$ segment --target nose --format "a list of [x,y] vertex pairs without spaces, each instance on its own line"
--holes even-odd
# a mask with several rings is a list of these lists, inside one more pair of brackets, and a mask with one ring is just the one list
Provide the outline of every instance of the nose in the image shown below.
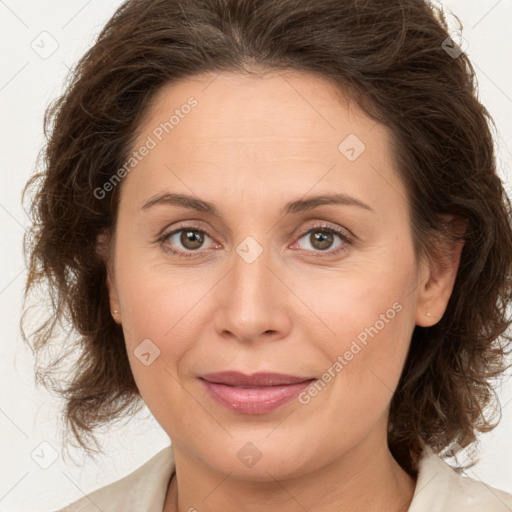
[[288,337],[291,327],[291,321],[290,314],[293,294],[283,281],[287,281],[270,261],[268,253],[264,251],[255,258],[248,258],[242,251],[233,255],[233,263],[231,269],[222,281],[216,288],[216,304],[214,314],[214,325],[217,333],[224,338],[230,337],[245,342],[254,342],[260,339],[265,340],[276,340]]

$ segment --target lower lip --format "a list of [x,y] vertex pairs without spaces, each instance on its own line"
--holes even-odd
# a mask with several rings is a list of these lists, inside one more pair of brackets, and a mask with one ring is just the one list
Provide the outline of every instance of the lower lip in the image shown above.
[[312,383],[314,379],[294,384],[251,388],[231,386],[215,383],[200,379],[214,399],[229,409],[245,414],[264,414],[272,411],[280,407],[293,399]]

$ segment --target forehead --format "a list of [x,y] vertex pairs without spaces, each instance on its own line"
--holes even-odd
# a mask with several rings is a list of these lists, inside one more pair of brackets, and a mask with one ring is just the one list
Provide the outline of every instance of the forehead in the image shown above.
[[[208,144],[213,145],[235,141],[241,143],[258,138],[278,137],[281,141],[334,144],[346,128],[364,132],[375,126],[375,122],[366,116],[350,98],[330,81],[317,75],[292,71],[282,72],[270,71],[260,75],[253,76],[234,73],[204,74],[175,83],[165,85],[154,95],[140,128],[140,132],[151,132],[159,123],[170,119],[169,114],[184,108],[192,96],[198,103],[188,114],[182,114],[172,129],[172,135],[181,136],[181,144]],[[199,122],[201,130],[197,131]],[[187,117],[189,122],[183,122]]]
[[385,194],[377,190],[379,184],[391,184],[390,194],[395,196],[401,185],[395,173],[389,146],[390,135],[387,128],[367,116],[353,100],[331,82],[316,75],[306,73],[273,71],[256,77],[232,73],[206,74],[163,86],[155,95],[139,127],[134,149],[140,148],[150,140],[152,148],[129,176],[132,191],[138,195],[149,194],[165,184],[182,188],[193,185],[195,194],[211,196],[212,186],[241,193],[283,190],[293,195],[302,195],[315,186],[317,193],[325,193],[335,187],[348,189],[356,195],[365,195],[368,202]]

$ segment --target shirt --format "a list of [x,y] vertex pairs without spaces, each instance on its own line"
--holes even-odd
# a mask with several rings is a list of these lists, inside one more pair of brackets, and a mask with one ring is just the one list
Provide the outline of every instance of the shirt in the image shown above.
[[[462,475],[450,466],[438,455],[426,449],[419,463],[417,480],[414,494],[408,512],[512,512],[512,495],[485,484],[480,481]],[[170,480],[175,470],[172,446],[168,446],[159,452],[132,473],[81,498],[56,512],[162,512]]]

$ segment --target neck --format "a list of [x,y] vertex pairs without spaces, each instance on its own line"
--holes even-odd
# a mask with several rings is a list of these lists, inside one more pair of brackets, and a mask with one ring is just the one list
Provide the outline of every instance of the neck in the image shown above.
[[219,473],[184,451],[178,446],[173,445],[176,465],[176,472],[170,482],[163,512],[229,512],[243,510],[247,512],[258,512],[263,509],[267,512],[296,512],[300,510],[314,510],[318,512],[332,512],[332,510],[378,512],[406,512],[413,497],[416,481],[393,458],[386,443],[381,444],[381,449],[376,449],[375,443],[366,443],[352,449],[322,468],[291,479],[277,480],[270,477],[265,481],[250,481]]

